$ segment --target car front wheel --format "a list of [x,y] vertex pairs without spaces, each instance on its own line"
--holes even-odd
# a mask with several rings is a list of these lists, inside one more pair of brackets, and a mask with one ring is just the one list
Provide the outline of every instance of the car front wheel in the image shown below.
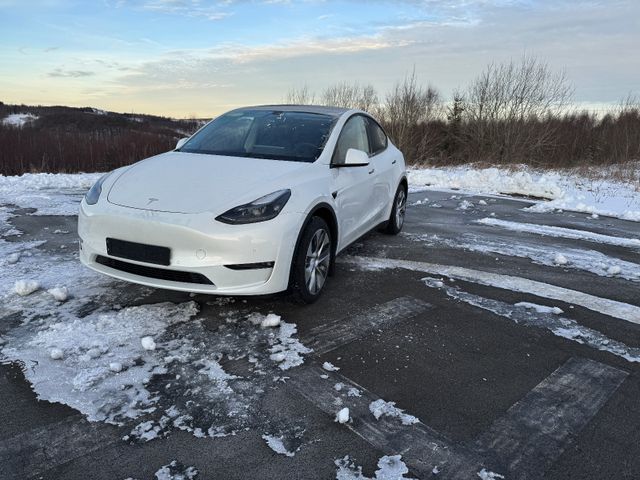
[[318,217],[313,217],[306,226],[301,237],[293,260],[291,289],[295,299],[305,303],[311,303],[317,300],[321,293],[328,277],[332,258],[332,241],[330,231],[325,221]]

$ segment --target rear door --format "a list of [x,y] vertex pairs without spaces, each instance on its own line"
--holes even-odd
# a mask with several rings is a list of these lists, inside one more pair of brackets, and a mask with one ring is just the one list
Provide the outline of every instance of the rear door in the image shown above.
[[388,142],[386,134],[376,121],[366,116],[367,131],[370,149],[370,165],[374,170],[372,182],[373,182],[372,199],[371,207],[374,211],[375,222],[385,222],[388,208],[395,192],[394,177],[393,173],[396,162],[388,148]]
[[369,229],[375,213],[371,207],[371,203],[373,196],[373,181],[375,168],[371,165],[365,166],[343,166],[346,153],[351,147],[370,154],[366,120],[362,115],[354,115],[345,123],[340,134],[332,159],[332,167],[331,172],[338,219],[341,240],[339,244],[340,249],[355,240]]

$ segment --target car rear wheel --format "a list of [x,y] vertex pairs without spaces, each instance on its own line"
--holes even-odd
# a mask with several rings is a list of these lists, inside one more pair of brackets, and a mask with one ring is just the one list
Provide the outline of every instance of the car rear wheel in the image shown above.
[[293,260],[291,289],[295,299],[304,303],[311,303],[317,300],[323,289],[329,274],[332,258],[332,241],[329,228],[324,220],[318,217],[313,217],[306,226],[301,237]]
[[391,213],[385,229],[386,233],[395,235],[399,233],[402,229],[404,222],[406,210],[407,192],[405,185],[399,185],[395,196]]

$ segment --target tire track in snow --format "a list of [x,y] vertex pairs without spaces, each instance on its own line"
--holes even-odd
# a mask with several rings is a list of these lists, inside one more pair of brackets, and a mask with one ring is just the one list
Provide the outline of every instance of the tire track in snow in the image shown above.
[[[443,245],[449,248],[466,250],[483,254],[495,254],[513,257],[526,258],[537,264],[548,266],[586,271],[600,276],[612,278],[620,278],[631,281],[640,282],[640,265],[609,256],[594,250],[587,250],[550,245],[531,244],[520,242],[515,244],[502,241],[486,240],[474,234],[463,234],[460,239],[444,238],[437,235],[413,234],[404,234],[409,239],[422,242],[428,246]],[[567,263],[557,261],[559,253]]]
[[533,305],[525,302],[514,305],[472,294],[453,287],[442,285],[442,282],[429,278],[424,279],[426,285],[433,288],[443,289],[448,296],[457,300],[488,311],[511,320],[520,325],[548,330],[555,335],[599,350],[608,352],[634,363],[640,362],[640,348],[630,347],[623,343],[612,339],[598,331],[581,325],[573,320],[562,317],[546,307],[540,306],[536,309],[527,308]]
[[530,233],[544,236],[559,237],[569,239],[588,241],[598,243],[637,249],[640,249],[640,239],[611,236],[584,230],[571,229],[563,227],[552,226],[528,223],[513,222],[487,217],[475,221],[475,223],[502,228],[508,230],[525,233]]
[[537,281],[519,277],[476,270],[463,267],[443,265],[417,261],[396,259],[368,257],[345,257],[341,260],[370,270],[389,269],[398,268],[444,276],[487,286],[524,293],[577,305],[599,313],[640,325],[640,307],[622,302],[599,297],[582,292]]

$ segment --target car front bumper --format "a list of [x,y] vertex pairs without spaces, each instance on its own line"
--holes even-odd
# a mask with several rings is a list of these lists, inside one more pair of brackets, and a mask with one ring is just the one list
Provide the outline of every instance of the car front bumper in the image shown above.
[[[80,258],[83,264],[94,270],[119,279],[154,287],[191,292],[227,295],[258,295],[280,292],[288,288],[291,261],[300,229],[304,218],[302,214],[292,213],[282,213],[270,221],[244,225],[228,225],[216,221],[211,213],[186,214],[170,213],[122,207],[102,201],[90,207],[82,200],[78,221],[78,231],[80,239]],[[111,238],[149,245],[168,247],[171,251],[169,266],[148,263],[107,255],[106,238]],[[200,283],[194,280],[182,281],[189,274],[203,275],[211,283]],[[265,269],[265,263],[274,265]]]

